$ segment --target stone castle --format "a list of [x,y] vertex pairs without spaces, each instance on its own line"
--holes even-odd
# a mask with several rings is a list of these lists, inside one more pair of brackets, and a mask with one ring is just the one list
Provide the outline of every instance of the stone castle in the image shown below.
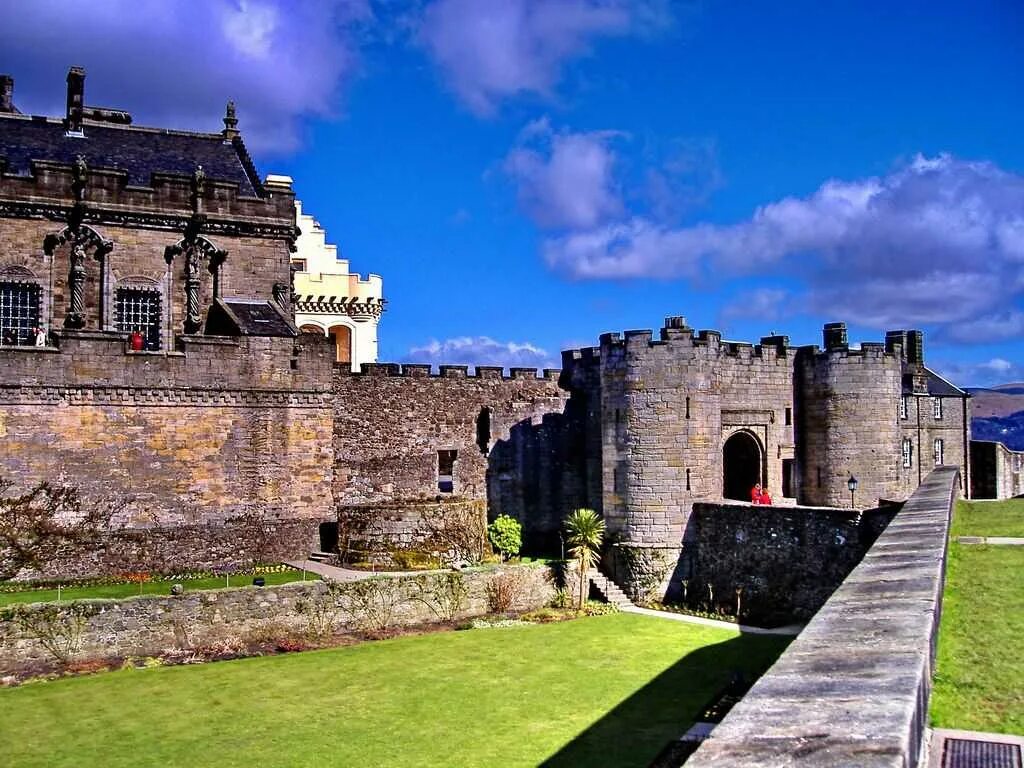
[[[660,588],[686,577],[696,503],[747,502],[752,484],[762,482],[778,505],[865,509],[905,499],[937,465],[958,465],[965,493],[971,488],[969,395],[927,368],[921,331],[890,331],[882,342],[849,345],[843,323],[825,325],[822,346],[793,347],[786,336],[769,335],[756,344],[725,341],[717,331],[691,329],[682,317],[669,317],[661,330],[604,334],[599,346],[564,352],[561,371],[490,367],[360,364],[376,355],[353,340],[371,323],[373,344],[383,302],[380,282],[316,266],[295,248],[301,232],[290,178],[257,175],[229,103],[221,132],[201,133],[136,127],[126,112],[85,105],[83,70],[68,74],[67,109],[63,118],[22,116],[13,105],[11,78],[0,78],[0,235],[8,246],[0,257],[0,440],[0,474],[25,486],[43,480],[77,487],[87,499],[114,500],[119,523],[106,545],[77,562],[54,564],[55,573],[114,571],[143,561],[151,570],[245,561],[296,556],[336,545],[339,519],[375,516],[385,539],[408,545],[424,510],[485,501],[489,515],[509,514],[522,521],[528,547],[556,552],[563,516],[574,507],[591,506],[604,515],[613,543],[614,577],[632,590],[653,559],[669,564]],[[303,273],[346,275],[337,292],[302,287]],[[267,521],[254,544],[251,520]]]

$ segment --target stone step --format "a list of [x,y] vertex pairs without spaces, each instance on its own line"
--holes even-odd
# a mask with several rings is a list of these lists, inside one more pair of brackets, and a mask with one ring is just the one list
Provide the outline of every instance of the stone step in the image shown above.
[[335,556],[333,553],[318,551],[310,553],[309,559],[318,562],[328,562],[334,560]]
[[610,603],[621,607],[633,604],[629,599],[616,584],[602,574],[597,573],[590,576],[590,582],[605,598]]

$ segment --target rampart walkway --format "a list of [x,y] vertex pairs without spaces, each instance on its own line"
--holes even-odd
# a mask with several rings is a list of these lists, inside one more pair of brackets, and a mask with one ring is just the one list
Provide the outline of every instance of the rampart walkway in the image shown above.
[[947,537],[958,472],[954,466],[936,468],[903,507],[862,560],[770,670],[752,688],[687,762],[687,768],[740,768],[802,766],[857,766],[861,768],[912,768],[919,765],[926,726],[944,579]]

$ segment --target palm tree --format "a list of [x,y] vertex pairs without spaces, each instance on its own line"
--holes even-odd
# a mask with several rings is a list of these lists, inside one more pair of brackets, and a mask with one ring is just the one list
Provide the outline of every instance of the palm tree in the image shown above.
[[580,508],[573,511],[566,520],[567,541],[570,546],[570,555],[578,562],[580,585],[578,606],[581,610],[587,596],[587,585],[588,571],[596,563],[605,532],[605,523],[593,509]]

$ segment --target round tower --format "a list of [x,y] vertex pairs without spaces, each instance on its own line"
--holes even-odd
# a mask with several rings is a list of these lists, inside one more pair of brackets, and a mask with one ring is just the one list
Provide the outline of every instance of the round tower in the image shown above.
[[[831,323],[824,326],[824,351],[814,347],[801,348],[798,354],[794,386],[798,415],[796,440],[800,459],[799,502],[806,505],[848,507],[866,508],[877,505],[880,499],[897,497],[901,437],[898,419],[898,410],[902,389],[902,352],[880,343],[863,343],[860,349],[849,349],[845,323]],[[857,487],[852,499],[849,483],[855,477]]]

